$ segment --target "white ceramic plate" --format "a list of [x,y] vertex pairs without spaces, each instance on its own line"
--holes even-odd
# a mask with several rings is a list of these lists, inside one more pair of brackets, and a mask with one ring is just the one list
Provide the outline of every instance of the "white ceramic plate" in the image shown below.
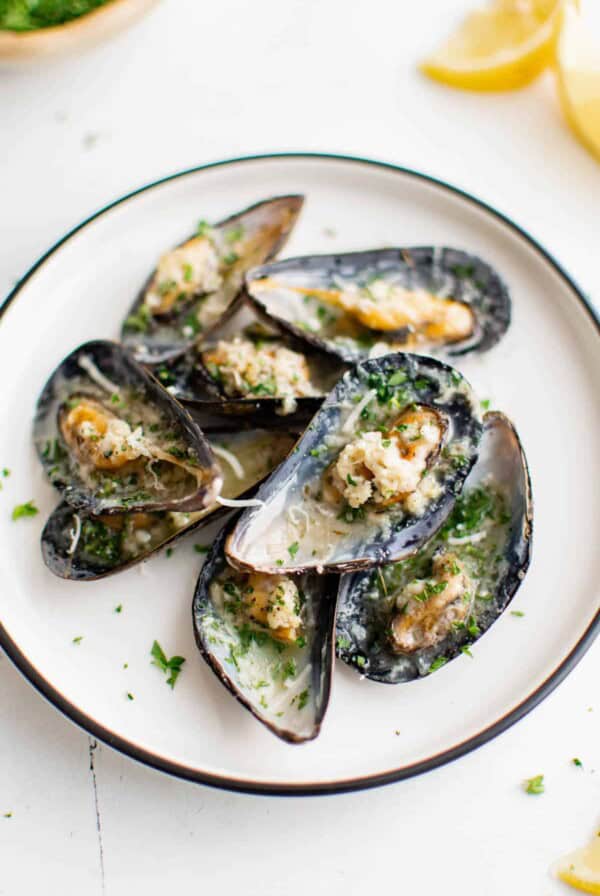
[[[556,262],[514,224],[472,198],[419,174],[367,161],[321,156],[292,155],[231,161],[183,173],[127,196],[81,225],[48,253],[20,284],[6,303],[0,333],[1,404],[0,466],[12,470],[0,495],[0,643],[32,683],[67,715],[95,735],[139,760],[186,778],[240,790],[287,793],[333,792],[384,783],[424,771],[468,751],[506,728],[539,702],[579,660],[600,625],[598,603],[600,507],[596,486],[600,478],[600,343],[597,323],[580,292]],[[466,360],[460,366],[491,405],[510,414],[519,429],[531,466],[535,505],[534,563],[512,606],[526,613],[522,619],[507,613],[475,644],[473,659],[463,655],[424,680],[392,687],[370,683],[338,663],[329,711],[319,739],[303,746],[284,745],[259,725],[227,693],[201,659],[193,640],[190,603],[201,557],[193,551],[194,537],[178,544],[169,560],[163,555],[118,576],[85,585],[56,579],[43,566],[38,543],[44,519],[58,499],[41,475],[29,438],[35,399],[49,372],[75,345],[95,337],[116,337],[124,313],[160,251],[186,235],[199,218],[219,219],[265,196],[302,191],[308,201],[286,253],[295,254],[394,245],[447,244],[477,253],[497,268],[511,288],[514,320],[505,340],[480,360]],[[148,655],[155,637],[168,652],[188,658],[173,692]],[[34,498],[42,512],[34,518],[11,523],[12,506]]]

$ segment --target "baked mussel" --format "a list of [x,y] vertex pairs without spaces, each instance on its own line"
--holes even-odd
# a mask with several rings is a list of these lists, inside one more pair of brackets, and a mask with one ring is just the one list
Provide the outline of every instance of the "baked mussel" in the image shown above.
[[120,345],[107,341],[93,341],[82,345],[67,356],[49,378],[37,402],[33,433],[36,450],[47,475],[69,506],[95,515],[141,511],[199,511],[214,503],[221,489],[222,477],[214,456],[201,430],[179,403],[174,400],[145,369],[136,363]]
[[243,307],[233,318],[179,359],[164,363],[153,369],[153,373],[171,394],[178,398],[193,415],[210,411],[216,400],[222,404],[219,412],[224,416],[239,416],[241,420],[252,419],[259,415],[273,427],[305,426],[318,409],[323,399],[346,368],[340,361],[306,343],[249,318],[249,310]]
[[52,512],[44,528],[41,539],[42,556],[47,567],[58,577],[81,581],[92,580],[118,572],[146,559],[159,550],[213,522],[229,510],[226,502],[249,498],[258,484],[286,457],[295,442],[296,434],[256,430],[245,432],[214,432],[207,438],[221,470],[223,484],[217,500],[201,510],[189,512],[173,511],[138,512],[96,515],[84,513],[63,502]]
[[462,652],[470,654],[470,647],[504,611],[526,575],[530,559],[533,518],[531,487],[527,463],[515,429],[504,414],[493,412],[486,414],[479,457],[446,523],[421,549],[403,561],[374,570],[345,575],[340,578],[337,627],[337,655],[367,678],[390,684],[408,681],[434,671]]
[[413,247],[298,257],[260,266],[249,271],[246,277],[246,292],[256,311],[285,329],[350,363],[391,352],[408,351],[455,356],[474,351],[484,352],[498,342],[510,325],[511,303],[507,288],[498,275],[485,261],[458,249],[438,247]]
[[294,576],[279,574],[242,573],[228,565],[223,546],[236,519],[218,535],[200,573],[193,601],[193,624],[197,644],[203,656],[217,677],[238,701],[275,735],[290,743],[300,743],[317,737],[329,701],[334,655],[333,638],[338,577],[311,573]]
[[274,257],[284,244],[296,221],[303,203],[303,196],[291,195],[264,200],[214,225],[201,221],[196,232],[177,247],[164,253],[140,293],[123,324],[121,336],[123,342],[139,362],[153,364],[180,356],[237,309],[245,273],[252,267]]
[[230,564],[240,569],[273,573],[311,570],[341,572],[370,567],[406,557],[427,541],[446,519],[477,456],[482,429],[480,406],[468,383],[457,370],[433,358],[397,353],[357,365],[340,379],[285,462],[269,478],[256,494],[259,505],[244,510],[225,546]]

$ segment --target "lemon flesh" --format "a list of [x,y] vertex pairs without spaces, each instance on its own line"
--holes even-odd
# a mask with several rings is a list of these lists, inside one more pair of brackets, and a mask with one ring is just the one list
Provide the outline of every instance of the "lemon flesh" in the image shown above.
[[600,160],[600,45],[594,45],[584,18],[580,17],[574,9],[567,9],[563,28],[558,45],[557,54],[557,67],[559,94],[565,118],[576,136],[585,147]]
[[595,894],[600,894],[600,832],[587,847],[577,850],[560,860],[555,869],[558,878],[581,892]]
[[529,83],[554,61],[555,48],[562,22],[564,0],[497,0],[490,6],[473,12],[435,53],[421,64],[420,68],[426,75],[451,86],[481,91],[516,89]]

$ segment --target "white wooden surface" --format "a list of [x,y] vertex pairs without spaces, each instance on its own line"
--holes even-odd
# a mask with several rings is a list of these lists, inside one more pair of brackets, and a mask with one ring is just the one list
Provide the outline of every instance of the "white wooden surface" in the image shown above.
[[[35,70],[3,72],[0,79],[0,292],[6,292],[42,251],[86,215],[122,193],[162,175],[212,159],[269,150],[316,149],[380,157],[425,170],[476,193],[522,223],[556,255],[592,296],[600,294],[600,275],[597,258],[600,167],[575,144],[560,121],[549,76],[524,92],[487,97],[447,91],[420,78],[413,65],[464,9],[464,0],[423,0],[418,4],[380,0],[263,0],[259,3],[225,0],[210,5],[192,0],[167,0],[139,27],[81,58]],[[271,799],[228,794],[174,780],[135,764],[77,730],[34,692],[4,657],[0,657],[0,896],[47,893],[125,896],[134,888],[150,896],[169,891],[243,893],[252,896],[377,892],[390,887],[408,892],[499,896],[510,890],[541,896],[564,892],[547,872],[553,859],[590,837],[600,822],[600,703],[598,699],[600,652],[596,645],[558,691],[515,728],[473,754],[428,776],[376,791],[330,798]],[[520,780],[542,772],[546,777],[546,793],[538,798],[524,795]],[[573,767],[572,757],[582,758],[584,770]]]

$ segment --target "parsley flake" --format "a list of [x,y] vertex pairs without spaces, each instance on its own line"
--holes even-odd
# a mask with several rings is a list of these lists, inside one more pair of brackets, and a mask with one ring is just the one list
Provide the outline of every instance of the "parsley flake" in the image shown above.
[[150,652],[153,659],[152,664],[156,666],[165,674],[170,673],[166,683],[173,689],[178,677],[181,672],[181,668],[185,662],[185,658],[176,655],[168,659],[159,643],[155,639]]
[[38,508],[35,505],[34,501],[29,501],[23,504],[18,505],[13,509],[11,517],[13,521],[23,518],[36,516],[39,512]]
[[526,793],[532,795],[539,795],[545,793],[544,779],[544,775],[538,775],[526,780],[523,783],[523,787]]

